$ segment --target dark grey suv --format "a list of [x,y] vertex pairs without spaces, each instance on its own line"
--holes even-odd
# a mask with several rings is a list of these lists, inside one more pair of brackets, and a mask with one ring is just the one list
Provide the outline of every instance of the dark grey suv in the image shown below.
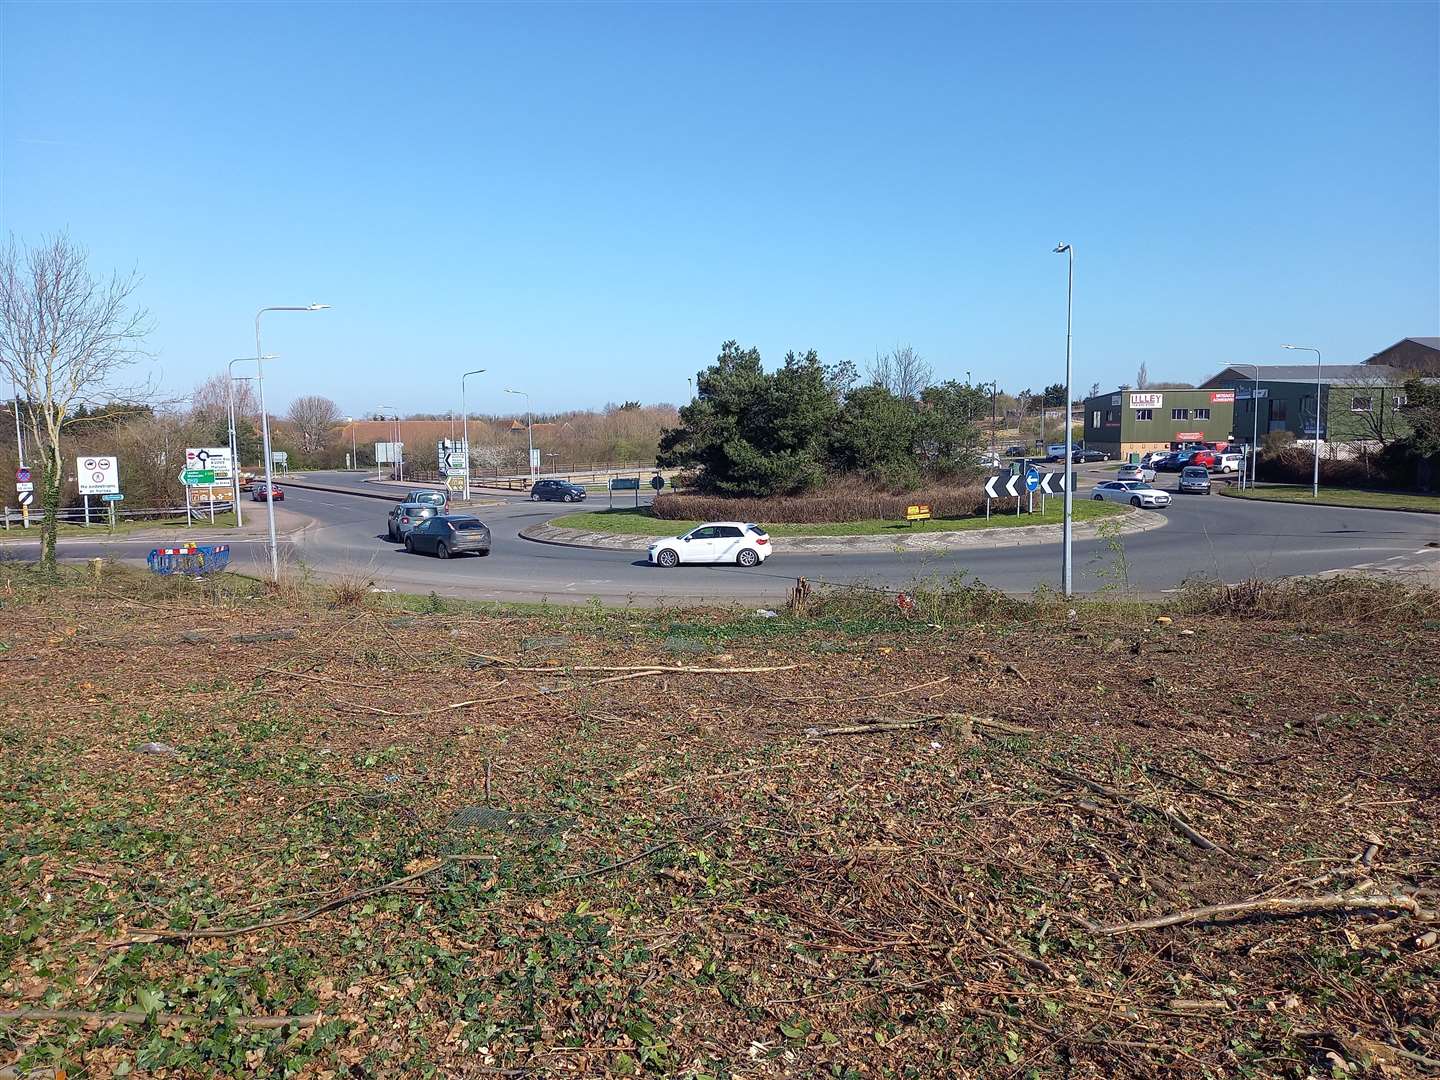
[[405,550],[413,554],[430,553],[441,559],[448,559],[452,556],[471,553],[481,556],[489,556],[491,548],[491,534],[484,522],[474,517],[458,515],[436,515],[416,525],[405,535]]
[[586,497],[586,491],[582,486],[558,479],[543,479],[535,481],[531,488],[530,497],[532,501],[557,501],[568,502],[583,501]]

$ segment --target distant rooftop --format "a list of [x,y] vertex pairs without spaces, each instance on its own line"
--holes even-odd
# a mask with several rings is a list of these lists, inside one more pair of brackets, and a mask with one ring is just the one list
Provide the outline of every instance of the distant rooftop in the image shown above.
[[[1337,365],[1325,364],[1320,366],[1319,377],[1324,383],[1372,383],[1378,381],[1392,381],[1397,385],[1404,382],[1408,373],[1392,367],[1372,364],[1347,364]],[[1315,364],[1285,364],[1281,365],[1258,365],[1259,381],[1313,383],[1318,375]],[[1208,387],[1228,383],[1241,383],[1256,379],[1256,366],[1246,363],[1227,366],[1203,384]]]

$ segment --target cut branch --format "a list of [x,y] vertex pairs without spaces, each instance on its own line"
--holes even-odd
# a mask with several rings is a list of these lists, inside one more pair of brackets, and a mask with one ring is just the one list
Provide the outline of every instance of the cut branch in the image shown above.
[[1360,894],[1348,893],[1305,897],[1285,897],[1258,899],[1199,907],[1149,919],[1101,927],[1096,931],[1103,935],[1113,935],[1217,919],[1227,916],[1256,914],[1277,915],[1310,914],[1334,911],[1401,911],[1429,921],[1436,919],[1436,913],[1422,908],[1414,897],[1403,894]]

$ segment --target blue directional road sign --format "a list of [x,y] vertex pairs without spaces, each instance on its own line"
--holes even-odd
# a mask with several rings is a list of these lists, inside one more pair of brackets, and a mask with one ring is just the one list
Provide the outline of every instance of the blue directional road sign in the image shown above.
[[1025,484],[1027,491],[1033,492],[1039,489],[1041,483],[1039,471],[1032,468],[1027,471],[1025,479]]

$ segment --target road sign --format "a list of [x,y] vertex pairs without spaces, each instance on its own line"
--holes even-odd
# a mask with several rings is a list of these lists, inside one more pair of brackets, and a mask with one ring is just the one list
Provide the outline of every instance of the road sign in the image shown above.
[[461,492],[465,491],[465,477],[462,475],[451,475],[446,478],[446,486],[450,491]]
[[912,504],[907,506],[906,515],[906,520],[910,522],[921,520],[928,520],[932,517],[930,504]]
[[228,447],[192,447],[186,449],[185,467],[187,471],[208,470],[214,472],[219,479],[228,481],[231,475],[232,465],[230,453]]
[[638,490],[640,486],[640,479],[637,477],[615,477],[610,480],[610,490],[614,491],[627,490]]
[[1045,472],[1040,474],[1040,490],[1046,494],[1058,494],[1064,492],[1067,482],[1067,474]]
[[1236,390],[1236,400],[1251,400],[1253,395],[1254,398],[1268,398],[1268,388],[1260,388],[1258,389],[1248,388]]
[[1025,477],[1025,486],[1027,491],[1033,492],[1039,489],[1041,484],[1039,471],[1034,468],[1027,470]]
[[77,457],[76,468],[79,495],[98,495],[119,491],[118,476],[118,460],[112,456],[98,456]]
[[985,488],[987,498],[1018,497],[1021,479],[1016,473],[993,475],[986,481]]
[[657,473],[649,481],[651,487],[657,492],[663,489],[665,485],[665,481],[664,477]]
[[18,492],[18,500],[21,507],[26,507],[33,502],[33,492],[28,491]]
[[102,501],[113,502],[123,501],[124,495],[120,493],[110,493],[101,496]]
[[15,487],[17,492],[29,492],[33,491],[34,486],[33,482],[25,481],[26,482],[17,481]]
[[213,470],[197,469],[185,469],[181,475],[182,483],[188,486],[205,485],[213,485],[216,481],[216,475]]
[[27,467],[22,467],[16,468],[15,480],[19,483],[26,483],[31,482],[31,470]]

